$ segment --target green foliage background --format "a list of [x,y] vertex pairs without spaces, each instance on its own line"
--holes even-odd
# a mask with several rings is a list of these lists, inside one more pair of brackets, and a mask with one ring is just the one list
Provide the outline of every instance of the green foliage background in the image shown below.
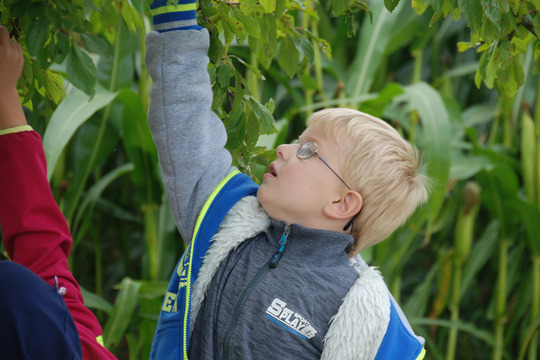
[[[210,68],[216,110],[229,131],[228,147],[237,165],[257,180],[265,170],[277,143],[294,139],[303,130],[306,117],[316,109],[332,106],[354,107],[387,120],[424,152],[427,162],[425,172],[435,180],[430,202],[386,241],[362,254],[369,263],[379,266],[394,296],[398,299],[416,332],[426,338],[427,359],[537,359],[540,298],[540,121],[539,101],[540,27],[540,0],[395,0],[373,1],[345,0],[298,1],[278,0],[246,0],[241,2],[201,0],[198,21],[211,31]],[[146,124],[150,80],[144,66],[144,36],[151,29],[147,0],[34,0],[30,1],[0,0],[0,21],[22,45],[26,60],[20,84],[20,95],[30,124],[43,136],[52,190],[74,233],[71,268],[83,287],[87,305],[95,310],[103,325],[106,344],[120,359],[147,358],[167,280],[184,246],[177,232],[161,184],[157,155]]]

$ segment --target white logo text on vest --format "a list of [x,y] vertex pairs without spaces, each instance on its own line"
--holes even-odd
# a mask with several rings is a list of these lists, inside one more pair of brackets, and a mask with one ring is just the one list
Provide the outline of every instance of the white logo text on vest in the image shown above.
[[313,326],[302,316],[289,308],[286,307],[287,303],[279,298],[275,298],[267,309],[266,311],[267,315],[266,317],[278,325],[283,327],[292,333],[308,339],[312,338],[317,332]]

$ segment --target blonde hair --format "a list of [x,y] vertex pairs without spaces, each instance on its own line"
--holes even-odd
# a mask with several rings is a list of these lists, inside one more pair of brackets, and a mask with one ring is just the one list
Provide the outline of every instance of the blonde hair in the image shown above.
[[341,148],[341,172],[346,183],[361,194],[364,203],[359,215],[355,222],[352,234],[355,240],[349,254],[355,254],[386,239],[411,216],[417,207],[427,201],[431,181],[425,175],[418,173],[423,161],[420,153],[392,127],[384,121],[368,114],[350,109],[334,108],[319,111],[311,115],[306,122],[309,127],[317,127],[327,136],[336,140]]

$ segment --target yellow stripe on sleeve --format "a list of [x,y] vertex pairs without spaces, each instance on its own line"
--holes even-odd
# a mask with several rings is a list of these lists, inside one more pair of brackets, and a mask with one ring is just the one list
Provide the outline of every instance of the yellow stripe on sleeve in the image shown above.
[[104,341],[102,335],[98,335],[100,336],[96,337],[96,341],[102,346],[104,347],[105,345],[104,346]]
[[151,10],[151,16],[155,16],[170,12],[182,12],[196,10],[197,8],[197,3],[189,3],[191,4],[186,4],[168,5],[156,8]]
[[416,360],[420,360],[424,359],[425,355],[426,355],[426,351],[425,348],[422,348],[422,350],[418,357],[417,356]]
[[0,135],[5,135],[13,133],[21,132],[26,131],[31,131],[34,129],[29,125],[20,125],[22,126],[18,126],[6,129],[0,130]]

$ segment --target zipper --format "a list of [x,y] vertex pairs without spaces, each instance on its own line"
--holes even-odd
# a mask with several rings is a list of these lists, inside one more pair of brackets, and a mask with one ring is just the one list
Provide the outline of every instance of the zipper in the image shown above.
[[[193,256],[194,241],[196,238],[203,219],[214,200],[226,184],[235,176],[241,172],[237,170],[234,170],[227,175],[213,190],[206,200],[198,214],[190,245],[190,253],[188,254],[190,263]],[[188,358],[187,354],[188,340],[189,313],[191,306],[190,299],[191,301],[191,272],[192,268],[190,264],[188,270],[186,292],[185,300],[186,299],[184,314],[184,318],[182,326],[182,336],[181,343],[184,360]]]
[[249,296],[261,279],[272,269],[276,268],[281,256],[286,248],[288,238],[291,232],[289,224],[284,228],[284,232],[280,240],[280,246],[268,263],[262,266],[251,280],[242,294],[235,308],[231,322],[225,334],[223,345],[223,360],[227,360],[228,356],[231,337],[235,329],[244,306]]
[[205,201],[197,217],[194,230],[191,241],[195,240],[197,234],[200,226],[203,219],[218,193],[219,193],[228,181],[233,177],[241,172],[237,170],[234,170],[227,175],[214,189]]
[[280,240],[280,246],[278,250],[275,253],[268,266],[272,269],[276,268],[279,261],[285,249],[286,243],[287,245],[287,240],[290,233],[290,227],[288,224],[285,228],[284,232]]

